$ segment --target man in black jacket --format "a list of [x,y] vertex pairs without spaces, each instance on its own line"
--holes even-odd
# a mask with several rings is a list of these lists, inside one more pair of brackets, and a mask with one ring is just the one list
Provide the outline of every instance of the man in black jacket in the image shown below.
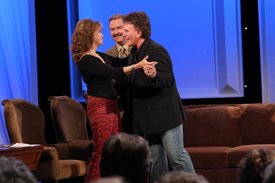
[[123,18],[124,24],[124,36],[126,39],[128,45],[133,47],[129,56],[129,64],[132,64],[141,60],[147,55],[149,56],[148,61],[156,61],[158,65],[145,67],[144,69],[135,71],[128,79],[130,86],[130,91],[134,132],[141,135],[144,135],[149,142],[152,162],[151,173],[151,182],[157,181],[159,176],[168,172],[167,155],[172,166],[173,170],[181,170],[194,173],[193,165],[188,153],[184,148],[183,139],[183,131],[182,126],[184,119],[183,109],[180,97],[177,90],[170,56],[164,47],[150,39],[151,31],[151,26],[148,16],[143,12],[133,12],[128,14]]

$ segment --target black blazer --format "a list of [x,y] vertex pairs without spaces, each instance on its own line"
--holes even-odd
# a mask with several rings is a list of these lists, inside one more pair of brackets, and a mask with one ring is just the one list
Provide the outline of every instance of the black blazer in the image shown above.
[[138,51],[133,49],[131,54],[129,57],[131,64],[136,61],[140,61],[147,55],[149,56],[148,61],[155,61],[159,62],[156,66],[157,72],[156,78],[152,79],[148,78],[144,73],[142,69],[136,71],[127,77],[130,82],[130,90],[132,101],[132,106],[134,130],[135,133],[149,134],[153,134],[165,131],[181,124],[184,120],[183,110],[181,100],[177,90],[170,56],[164,47],[152,40],[149,39],[144,41],[142,45]]

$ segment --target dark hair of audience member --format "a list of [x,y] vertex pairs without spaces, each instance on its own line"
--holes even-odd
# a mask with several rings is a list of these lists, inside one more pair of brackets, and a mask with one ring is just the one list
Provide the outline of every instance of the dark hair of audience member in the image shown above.
[[149,170],[149,147],[147,141],[143,137],[136,135],[131,135],[124,133],[120,133],[110,137],[105,143],[103,147],[102,157],[100,167],[102,177],[117,176],[121,176],[125,178],[132,183],[141,183],[148,182],[150,173]]
[[158,183],[209,183],[207,179],[204,176],[192,173],[185,172],[181,171],[174,171],[160,177],[158,181]]
[[272,163],[267,166],[264,172],[263,183],[275,183],[275,161],[272,162]]
[[115,176],[113,177],[104,177],[96,180],[92,180],[89,182],[87,183],[129,183],[126,179],[120,176]]
[[37,181],[32,173],[24,163],[19,160],[18,160],[13,157],[0,157],[0,183],[37,183]]
[[250,152],[242,159],[240,164],[241,168],[239,179],[239,183],[261,183],[263,179],[263,174],[265,169],[275,158],[275,153],[270,149],[260,148],[256,148],[258,149],[255,149]]

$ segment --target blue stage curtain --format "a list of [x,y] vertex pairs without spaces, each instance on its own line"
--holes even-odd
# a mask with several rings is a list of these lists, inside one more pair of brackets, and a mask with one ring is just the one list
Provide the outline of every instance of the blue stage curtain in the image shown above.
[[[20,98],[38,104],[37,74],[36,55],[35,17],[34,0],[1,0],[0,3],[0,87],[0,100]],[[3,112],[3,105],[0,108],[0,144],[5,144],[9,143],[9,140],[6,128]]]

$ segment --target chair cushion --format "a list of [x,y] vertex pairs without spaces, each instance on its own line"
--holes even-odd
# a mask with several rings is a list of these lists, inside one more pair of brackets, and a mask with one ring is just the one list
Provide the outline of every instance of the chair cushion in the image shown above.
[[240,105],[241,113],[241,132],[243,136],[243,143],[246,144],[274,144],[275,142],[275,104],[264,104],[260,103],[262,104],[242,104]]
[[70,159],[66,159],[68,160],[59,160],[58,169],[55,165],[55,168],[49,170],[49,167],[51,167],[52,162],[42,162],[38,164],[37,171],[34,172],[34,173],[38,180],[52,180],[50,179],[59,180],[66,179],[85,175],[87,170],[87,163],[86,161]]
[[186,147],[217,146],[236,146],[242,144],[242,140],[240,132],[240,108],[233,106],[211,106],[207,107],[202,107],[187,109],[185,110],[186,116],[186,120],[184,124],[184,142]]
[[228,154],[231,148],[232,147],[224,147],[221,146],[217,147],[187,147],[186,149],[188,152],[194,165],[195,169],[201,169],[205,168],[209,169],[218,168],[227,168],[228,166]]
[[87,169],[87,162],[82,160],[76,160],[70,159],[72,160],[60,160],[60,175],[59,180],[62,179],[69,177],[85,176]]

